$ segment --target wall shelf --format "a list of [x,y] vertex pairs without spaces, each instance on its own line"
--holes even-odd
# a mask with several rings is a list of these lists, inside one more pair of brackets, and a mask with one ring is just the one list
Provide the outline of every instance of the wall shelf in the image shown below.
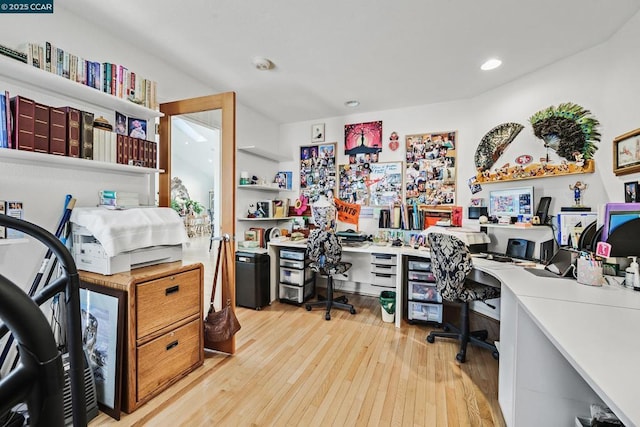
[[148,175],[165,172],[163,170],[143,167],[97,161],[88,159],[77,158],[13,149],[0,149],[0,161],[9,161],[15,163],[23,163],[41,166],[47,166],[58,167],[63,166],[68,169],[74,169],[95,171],[100,170],[136,175]]
[[241,189],[253,190],[266,191],[278,192],[281,191],[287,191],[286,189],[282,189],[278,187],[274,187],[267,185],[261,185],[257,184],[253,185],[254,184],[251,184],[247,185],[238,185],[238,188]]
[[0,55],[0,74],[3,78],[17,83],[37,88],[41,91],[67,98],[76,100],[83,105],[90,104],[100,108],[115,110],[126,115],[138,118],[151,119],[163,116],[161,112],[136,104],[126,99],[120,98],[83,84],[70,80],[58,75],[26,64],[8,57]]
[[250,146],[237,147],[237,150],[252,155],[266,159],[276,162],[291,160],[286,158],[278,153],[274,153],[260,148],[254,145]]
[[280,221],[291,220],[300,217],[288,217],[276,218],[270,217],[268,218],[239,218],[236,220],[241,221]]

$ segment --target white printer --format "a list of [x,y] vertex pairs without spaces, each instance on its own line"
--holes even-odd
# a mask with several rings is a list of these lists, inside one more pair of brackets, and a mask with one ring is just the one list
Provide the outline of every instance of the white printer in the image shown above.
[[78,269],[108,275],[131,270],[135,268],[167,262],[182,260],[182,244],[189,241],[182,218],[172,208],[135,208],[123,210],[110,210],[102,208],[75,208],[71,215],[72,235],[72,246],[71,251]]

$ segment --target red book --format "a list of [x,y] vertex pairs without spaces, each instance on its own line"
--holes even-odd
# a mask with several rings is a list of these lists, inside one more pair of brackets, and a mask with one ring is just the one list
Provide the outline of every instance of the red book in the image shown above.
[[144,167],[150,167],[150,163],[149,148],[150,146],[149,141],[145,140],[143,142],[143,157]]
[[124,142],[124,135],[121,134],[117,134],[117,140],[116,138],[117,144],[117,152],[116,150],[117,156],[116,163],[121,164],[123,163]]
[[31,100],[20,96],[12,97],[10,101],[13,119],[13,133],[12,137],[14,147],[21,150],[34,151],[34,127],[35,103]]
[[67,156],[76,158],[80,157],[80,125],[81,115],[80,110],[69,106],[60,108],[66,113],[67,137]]
[[50,114],[49,118],[50,128],[49,150],[50,154],[67,156],[67,116],[65,111],[59,108],[54,107],[50,107]]
[[132,138],[133,146],[133,150],[132,159],[137,163],[140,159],[141,161],[140,155],[140,151],[139,149],[141,141],[137,138]]
[[126,165],[128,165],[129,161],[129,152],[130,140],[131,138],[126,135],[125,134],[123,139],[124,139],[122,163]]
[[34,151],[45,153],[49,153],[50,137],[50,107],[39,103],[35,103],[34,130]]
[[151,147],[151,167],[153,168],[157,168],[157,145],[155,142],[151,142],[150,149]]

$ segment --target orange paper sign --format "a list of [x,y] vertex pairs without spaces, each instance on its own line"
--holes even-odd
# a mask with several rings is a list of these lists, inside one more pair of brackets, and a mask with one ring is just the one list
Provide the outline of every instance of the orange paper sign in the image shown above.
[[358,224],[361,206],[358,204],[351,204],[340,200],[335,197],[334,201],[337,211],[338,217],[338,221],[354,224]]

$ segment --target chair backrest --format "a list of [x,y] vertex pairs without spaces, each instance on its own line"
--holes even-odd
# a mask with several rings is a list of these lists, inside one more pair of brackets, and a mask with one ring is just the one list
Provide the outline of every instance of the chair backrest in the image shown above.
[[464,286],[465,279],[467,275],[473,267],[469,250],[465,243],[456,237],[448,234],[436,233],[429,233],[428,238],[431,254],[431,259],[432,271],[435,277],[437,289],[443,298],[449,301],[456,301],[458,298]]
[[342,249],[341,243],[335,233],[331,230],[315,229],[309,235],[307,245],[307,257],[316,263],[334,265],[341,261]]

